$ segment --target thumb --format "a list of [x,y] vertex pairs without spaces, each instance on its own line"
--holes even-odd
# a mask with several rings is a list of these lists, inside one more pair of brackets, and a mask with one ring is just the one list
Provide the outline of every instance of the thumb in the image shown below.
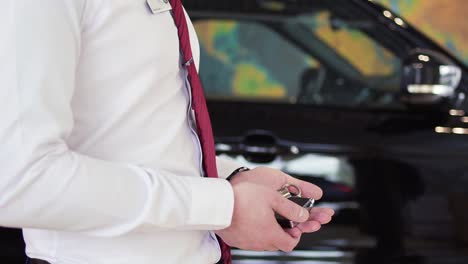
[[301,223],[307,221],[309,217],[309,212],[305,209],[299,205],[285,198],[279,194],[276,194],[273,203],[272,207],[275,212],[288,219],[292,221]]

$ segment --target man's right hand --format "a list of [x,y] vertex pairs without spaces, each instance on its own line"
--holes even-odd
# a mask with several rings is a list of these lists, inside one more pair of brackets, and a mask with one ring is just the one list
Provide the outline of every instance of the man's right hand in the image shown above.
[[233,187],[235,199],[234,204],[234,211],[231,225],[225,229],[216,231],[216,234],[222,238],[228,245],[242,249],[248,250],[265,251],[274,251],[279,250],[289,252],[295,248],[299,241],[299,237],[293,237],[280,227],[275,218],[275,212],[295,222],[304,223],[309,219],[309,214],[307,210],[283,197],[273,188],[245,181],[236,181],[231,183]]

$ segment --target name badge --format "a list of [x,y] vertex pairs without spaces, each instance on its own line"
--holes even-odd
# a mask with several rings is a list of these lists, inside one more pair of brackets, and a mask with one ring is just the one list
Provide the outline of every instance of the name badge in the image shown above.
[[169,2],[169,0],[147,0],[147,4],[153,14],[156,14],[167,11],[172,10],[172,8]]

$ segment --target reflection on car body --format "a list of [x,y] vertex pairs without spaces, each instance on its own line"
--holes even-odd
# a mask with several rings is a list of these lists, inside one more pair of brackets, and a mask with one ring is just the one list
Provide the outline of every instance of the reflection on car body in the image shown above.
[[360,225],[377,239],[377,247],[388,255],[404,253],[404,233],[417,234],[418,228],[424,226],[424,235],[449,238],[451,234],[450,223],[437,221],[435,215],[449,214],[447,207],[434,207],[429,210],[423,211],[428,197],[447,198],[447,194],[455,191],[465,176],[468,142],[462,132],[468,131],[465,96],[468,88],[468,68],[459,60],[418,31],[396,14],[370,1],[350,0],[291,1],[287,0],[227,1],[187,0],[185,4],[193,21],[201,43],[201,76],[207,97],[219,154],[223,154],[253,165],[270,165],[320,185],[325,189],[324,201],[357,201],[360,208]]

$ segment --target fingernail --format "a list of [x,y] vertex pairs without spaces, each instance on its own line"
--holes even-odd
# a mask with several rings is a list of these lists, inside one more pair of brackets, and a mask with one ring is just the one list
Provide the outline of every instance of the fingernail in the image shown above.
[[306,215],[307,211],[307,210],[302,208],[300,211],[299,218],[302,218]]

